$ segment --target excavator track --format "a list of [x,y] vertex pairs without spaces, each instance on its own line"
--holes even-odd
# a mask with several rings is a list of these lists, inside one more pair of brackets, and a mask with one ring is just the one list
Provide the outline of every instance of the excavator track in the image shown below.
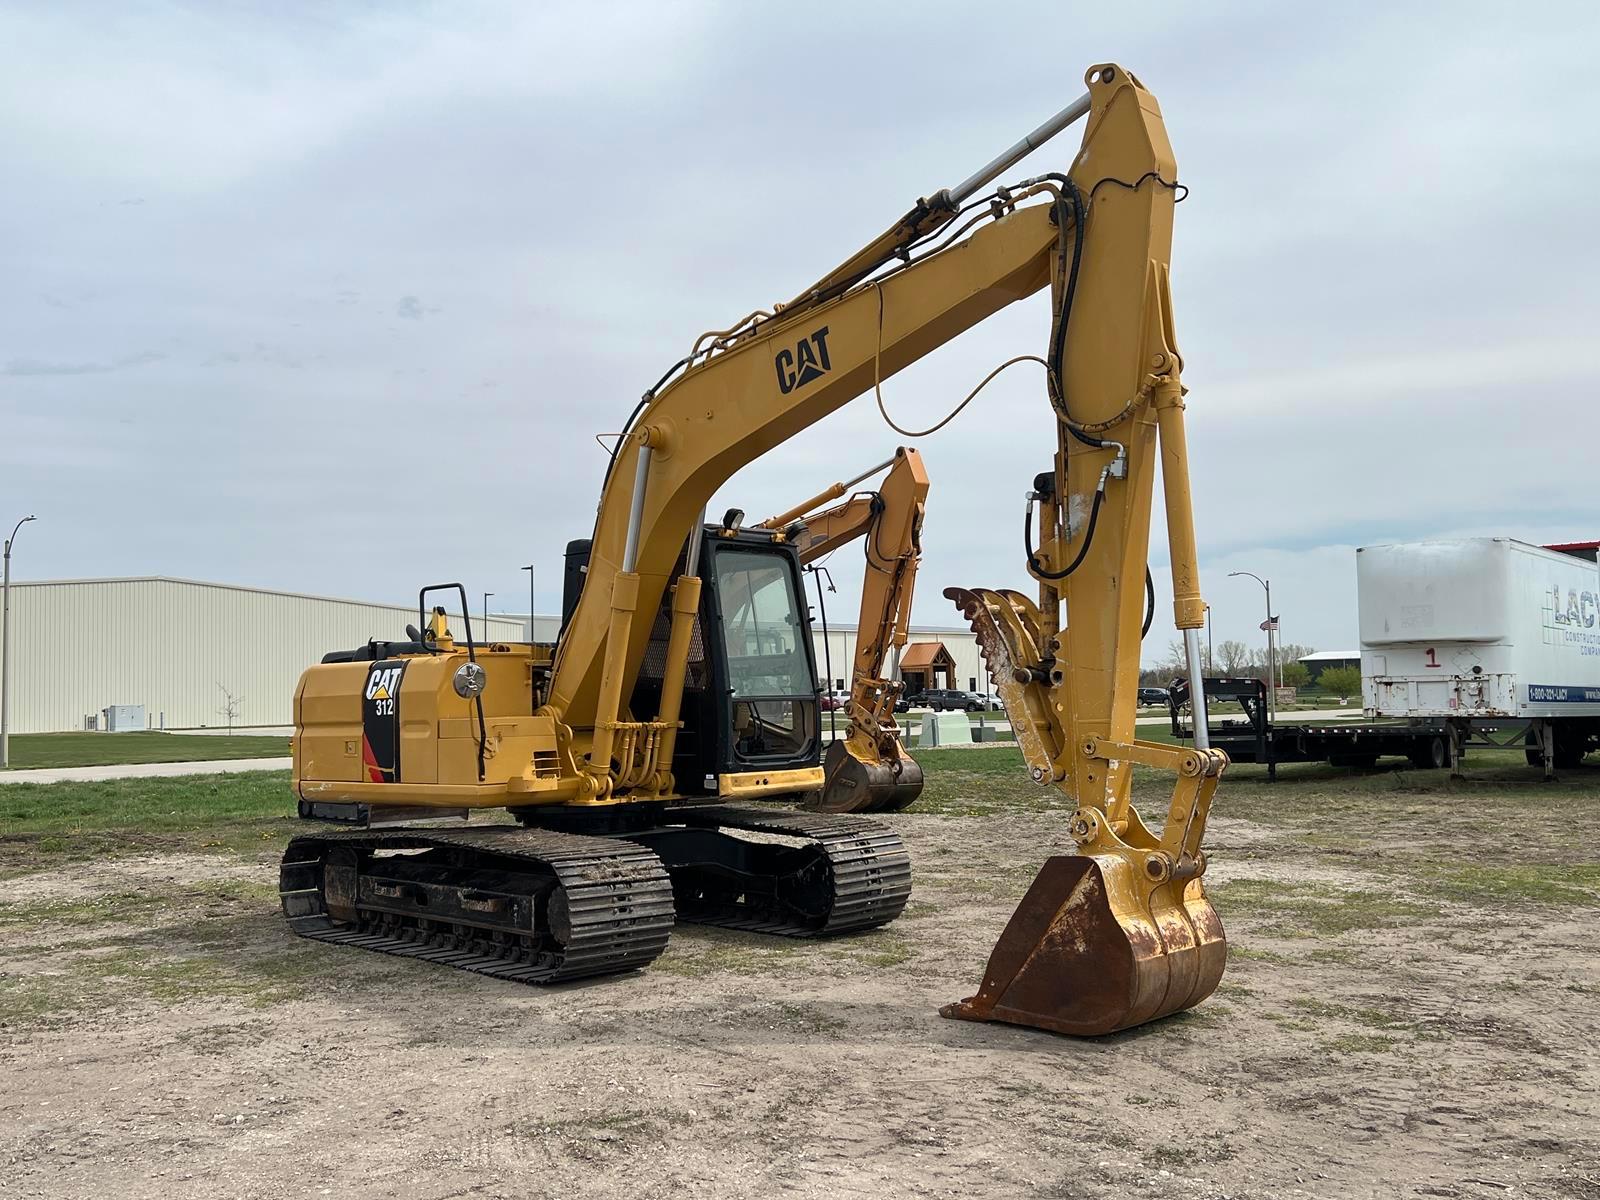
[[[771,873],[746,888],[683,863],[674,848],[670,828],[659,849],[673,875],[680,921],[801,938],[836,936],[882,926],[900,915],[912,891],[910,857],[897,833],[881,824],[858,816],[734,806],[678,809],[667,819],[689,831],[702,831],[726,840],[734,847],[773,852],[760,861],[772,867]],[[800,847],[755,843],[737,838],[738,831],[805,841]]]
[[666,948],[674,918],[672,883],[661,862],[649,850],[625,841],[545,830],[498,828],[463,831],[326,832],[296,837],[288,844],[279,875],[283,911],[294,933],[321,941],[418,959],[516,982],[550,984],[641,969]]

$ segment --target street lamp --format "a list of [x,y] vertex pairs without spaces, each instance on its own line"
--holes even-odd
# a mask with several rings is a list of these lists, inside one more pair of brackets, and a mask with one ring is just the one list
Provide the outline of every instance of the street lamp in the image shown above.
[[487,641],[488,603],[489,599],[496,593],[486,592],[483,595],[483,611],[482,615],[483,625],[482,637]]
[[1266,620],[1262,627],[1267,634],[1269,657],[1269,717],[1275,721],[1276,715],[1276,702],[1277,672],[1274,634],[1276,623],[1273,616],[1270,598],[1270,582],[1248,571],[1229,572],[1229,577],[1248,576],[1262,585],[1266,594]]
[[534,591],[534,566],[530,564],[521,568],[529,573],[529,643],[536,641],[534,615],[534,606],[535,602]]
[[9,677],[12,658],[10,644],[11,631],[9,593],[10,571],[12,548],[21,524],[36,520],[36,516],[30,514],[17,522],[10,536],[4,543],[3,600],[0,604],[0,770],[9,765]]
[[1206,669],[1214,671],[1212,629],[1211,620],[1211,606],[1207,602],[1204,606],[1204,612],[1206,625],[1207,643]]

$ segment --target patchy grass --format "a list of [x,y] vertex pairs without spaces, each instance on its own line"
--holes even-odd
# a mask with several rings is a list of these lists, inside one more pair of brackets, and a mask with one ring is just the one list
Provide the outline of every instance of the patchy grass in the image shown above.
[[1446,899],[1475,904],[1493,903],[1591,907],[1600,907],[1600,864],[1530,864],[1509,866],[1465,866],[1446,869],[1429,880],[1432,890]]
[[141,1001],[163,1005],[225,999],[263,1008],[308,995],[327,979],[326,959],[298,947],[278,952],[258,952],[247,956],[197,952],[156,952],[144,944],[96,945],[50,956],[48,967],[24,973],[0,973],[0,1028],[49,1025],[90,1009],[124,1009]]
[[1254,918],[1262,922],[1255,927],[1256,932],[1289,939],[1338,936],[1352,931],[1393,928],[1417,920],[1426,920],[1438,917],[1438,907],[1411,900],[1392,891],[1338,888],[1331,885],[1261,879],[1239,879],[1211,886],[1210,893],[1235,918]]
[[115,891],[83,898],[18,901],[0,900],[0,930],[10,927],[52,925],[63,925],[75,934],[79,930],[118,923],[148,925],[182,909],[201,907],[215,910],[241,904],[274,906],[279,898],[276,886],[269,881],[215,880],[168,890]]
[[187,735],[153,731],[125,733],[65,733],[12,735],[10,742],[11,769],[226,760],[287,756],[290,752],[288,736],[237,735]]
[[297,820],[287,772],[252,772],[238,774],[0,786],[0,870],[40,869],[74,860],[162,850],[220,850],[249,856],[284,845]]

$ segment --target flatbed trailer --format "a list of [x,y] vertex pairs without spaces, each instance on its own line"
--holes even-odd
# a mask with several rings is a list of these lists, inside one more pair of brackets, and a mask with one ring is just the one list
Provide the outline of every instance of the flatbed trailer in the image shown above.
[[[1255,678],[1206,678],[1205,685],[1208,710],[1221,703],[1238,703],[1245,719],[1210,719],[1208,726],[1211,745],[1227,752],[1232,762],[1264,764],[1273,780],[1279,763],[1326,762],[1334,766],[1371,767],[1382,757],[1402,757],[1419,769],[1447,769],[1458,775],[1468,746],[1524,749],[1530,765],[1544,765],[1547,778],[1554,773],[1550,753],[1542,752],[1548,736],[1539,723],[1514,719],[1430,718],[1309,724],[1274,722],[1269,718],[1265,683]],[[1168,691],[1173,737],[1185,741],[1193,738],[1188,681],[1179,678]]]

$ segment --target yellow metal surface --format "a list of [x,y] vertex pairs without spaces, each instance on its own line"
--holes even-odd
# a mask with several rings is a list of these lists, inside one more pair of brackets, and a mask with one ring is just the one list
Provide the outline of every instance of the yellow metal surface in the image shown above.
[[759,771],[720,774],[717,778],[719,796],[727,798],[750,798],[783,794],[799,794],[820,787],[824,781],[823,768],[817,767],[765,772]]

